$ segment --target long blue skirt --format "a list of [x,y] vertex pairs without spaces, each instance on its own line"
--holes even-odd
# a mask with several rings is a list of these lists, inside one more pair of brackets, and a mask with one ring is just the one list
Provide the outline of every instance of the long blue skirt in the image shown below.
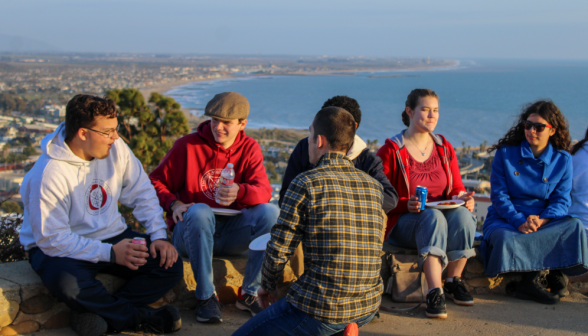
[[568,276],[577,276],[588,272],[588,254],[586,233],[580,220],[572,217],[556,218],[543,226],[536,232],[524,234],[513,228],[500,227],[491,232],[483,241],[480,247],[481,256],[484,260],[485,274],[490,277],[494,277],[501,273],[514,272],[523,272],[558,269]]

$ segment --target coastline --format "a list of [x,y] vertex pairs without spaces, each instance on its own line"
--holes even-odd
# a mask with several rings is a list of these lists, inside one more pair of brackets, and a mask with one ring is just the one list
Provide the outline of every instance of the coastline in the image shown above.
[[156,92],[161,94],[165,94],[171,90],[176,87],[198,82],[205,82],[234,77],[235,76],[221,76],[223,77],[213,78],[202,79],[182,80],[165,83],[159,83],[147,86],[139,89],[139,90],[146,100],[148,100],[152,92]]
[[[174,81],[166,83],[159,83],[147,86],[139,89],[147,102],[152,92],[156,92],[165,95],[169,92],[178,87],[194,83],[211,82],[233,78],[250,78],[270,76],[331,76],[335,77],[340,76],[357,76],[358,74],[394,72],[429,71],[441,71],[454,69],[460,66],[460,60],[452,60],[452,64],[448,66],[427,66],[399,68],[385,68],[369,70],[361,69],[330,70],[326,71],[295,72],[283,73],[266,73],[235,75],[223,75],[219,77]],[[182,110],[189,122],[191,128],[195,127],[206,119],[193,113],[188,109],[182,106]],[[297,131],[304,131],[305,128],[286,127],[274,126],[262,126],[248,129],[255,130],[264,128]],[[398,75],[398,77],[407,77],[411,75]],[[379,78],[382,76],[375,76],[372,78]]]
[[428,66],[418,67],[396,68],[386,68],[369,70],[361,69],[330,70],[326,71],[297,72],[281,73],[274,73],[250,74],[234,76],[235,75],[226,75],[219,77],[176,81],[165,83],[160,83],[147,86],[140,89],[140,91],[146,99],[149,99],[150,94],[153,92],[157,92],[161,94],[165,94],[176,87],[199,82],[210,82],[230,78],[248,78],[266,76],[353,76],[359,73],[397,72],[403,72],[425,70],[449,70],[459,66],[461,61],[453,60],[453,64],[449,66]]

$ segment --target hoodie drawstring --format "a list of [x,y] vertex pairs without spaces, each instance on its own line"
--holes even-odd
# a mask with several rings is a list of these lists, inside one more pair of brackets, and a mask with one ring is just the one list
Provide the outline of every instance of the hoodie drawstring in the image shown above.
[[[78,165],[78,171],[76,176],[77,178],[78,185],[80,185],[80,182],[79,175],[82,167],[86,168],[85,167],[85,165]],[[86,175],[84,170],[83,178],[84,176],[84,180],[82,186],[82,190],[84,190],[86,182]],[[83,216],[82,221],[86,221],[85,220],[86,211],[83,211]]]

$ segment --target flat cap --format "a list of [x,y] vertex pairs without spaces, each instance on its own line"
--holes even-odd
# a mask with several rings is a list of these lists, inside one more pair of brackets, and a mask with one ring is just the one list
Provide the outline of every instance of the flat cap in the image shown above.
[[205,116],[217,118],[222,120],[245,119],[248,117],[250,106],[248,100],[240,94],[235,92],[224,92],[214,96],[207,104],[205,110]]

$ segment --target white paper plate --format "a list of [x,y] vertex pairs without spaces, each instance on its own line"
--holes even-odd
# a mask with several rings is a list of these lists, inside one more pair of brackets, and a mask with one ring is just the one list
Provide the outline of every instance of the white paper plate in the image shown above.
[[[446,200],[434,202],[428,202],[426,203],[426,207],[430,208],[439,209],[451,209],[456,208],[466,203],[462,200],[457,199],[459,200]],[[449,205],[439,205],[439,203],[445,203],[448,202],[454,202],[457,204]]]
[[249,248],[251,250],[258,251],[262,251],[266,250],[267,246],[268,243],[271,237],[271,233],[267,233],[255,239],[250,243]]
[[241,211],[232,209],[216,208],[211,208],[214,214],[218,215],[229,216],[234,216],[238,215],[242,213]]

